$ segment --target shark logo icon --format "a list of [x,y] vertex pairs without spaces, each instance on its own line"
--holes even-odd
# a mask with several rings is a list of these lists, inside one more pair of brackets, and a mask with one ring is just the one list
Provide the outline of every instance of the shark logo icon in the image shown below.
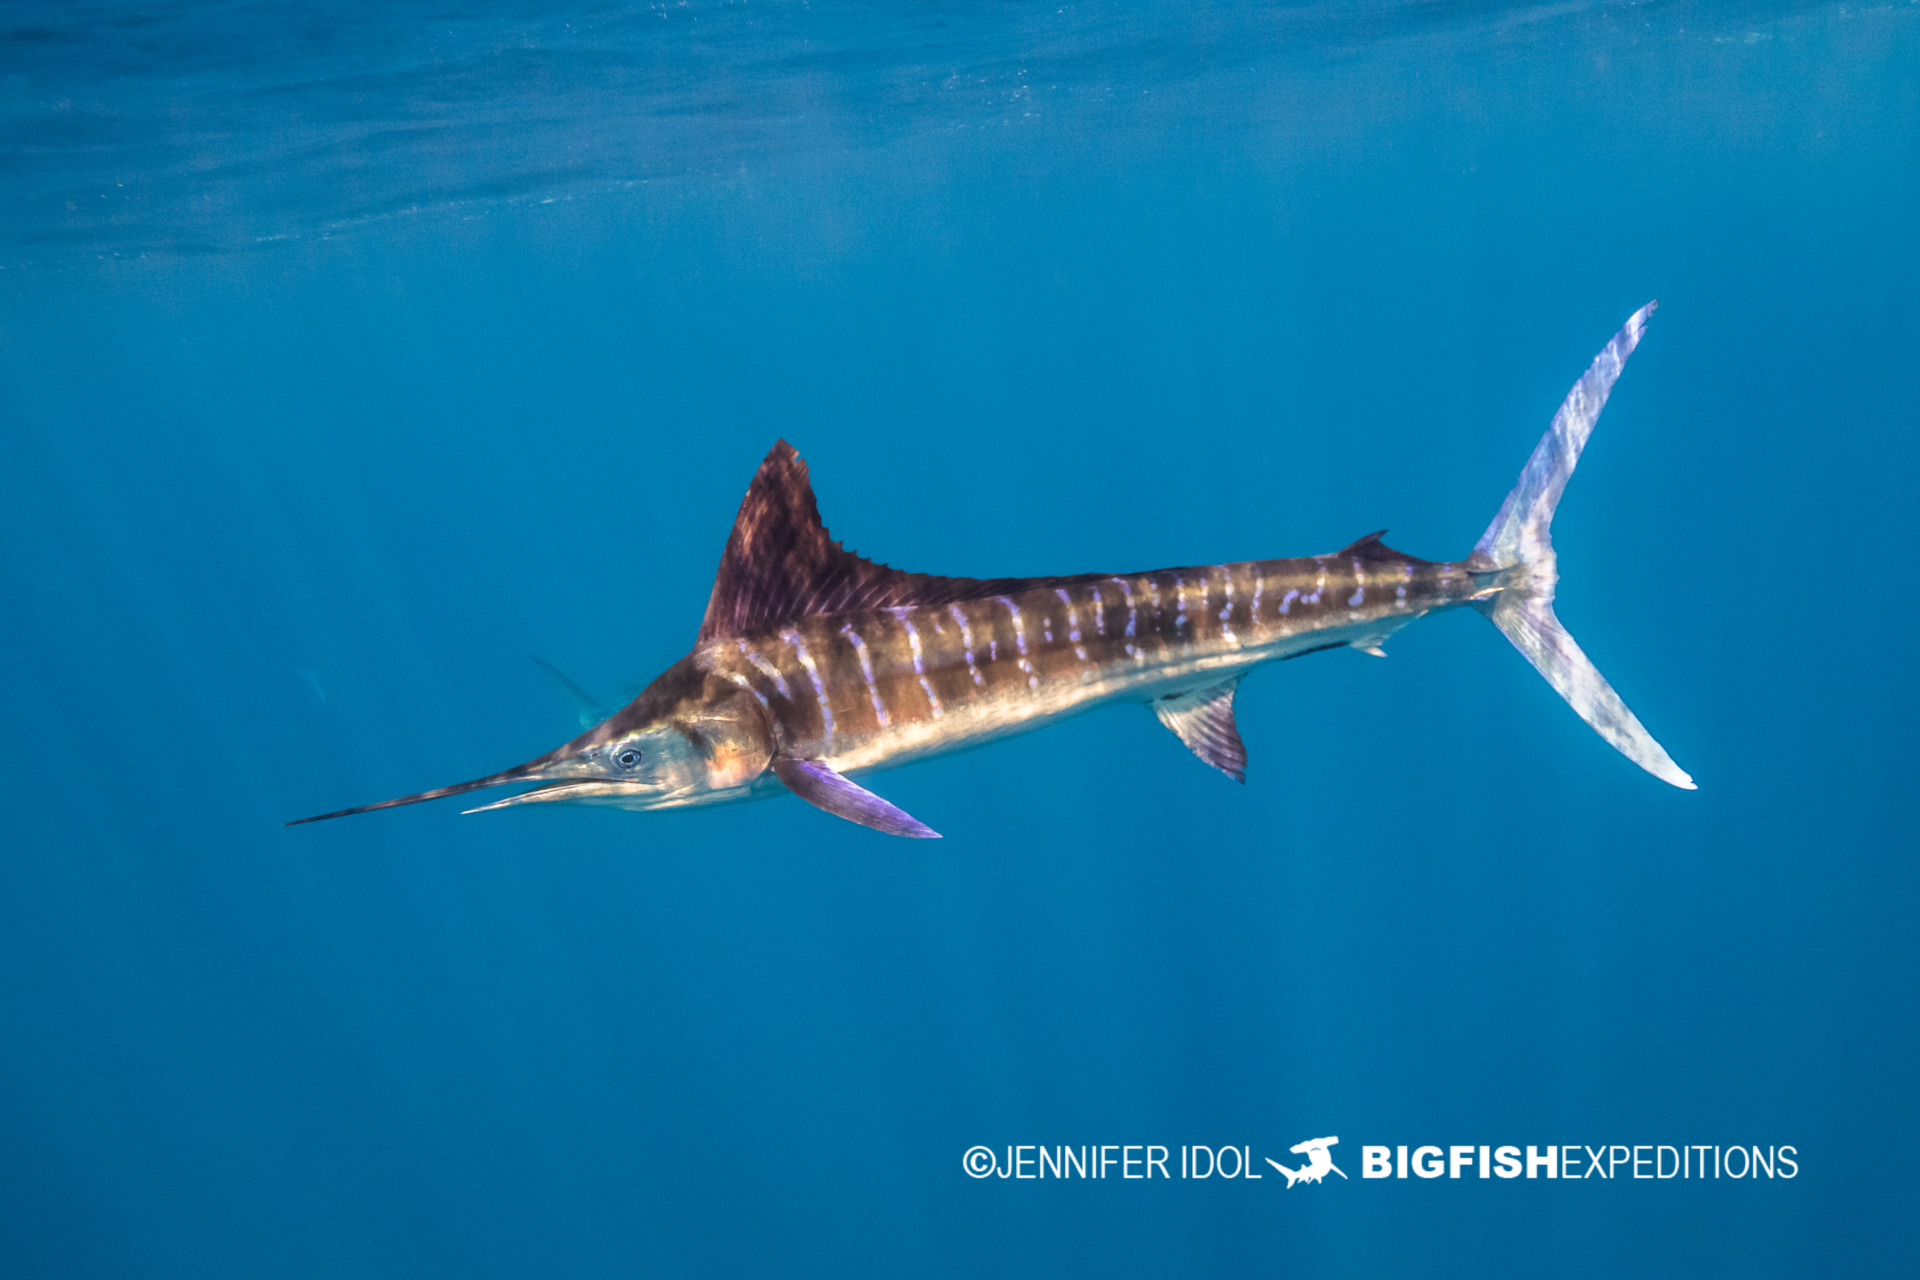
[[1328,1172],[1339,1174],[1344,1180],[1347,1176],[1332,1162],[1328,1148],[1339,1143],[1338,1137],[1309,1138],[1289,1148],[1293,1154],[1304,1154],[1308,1159],[1300,1169],[1291,1169],[1267,1156],[1266,1161],[1287,1178],[1287,1184],[1290,1189],[1297,1181],[1320,1183]]

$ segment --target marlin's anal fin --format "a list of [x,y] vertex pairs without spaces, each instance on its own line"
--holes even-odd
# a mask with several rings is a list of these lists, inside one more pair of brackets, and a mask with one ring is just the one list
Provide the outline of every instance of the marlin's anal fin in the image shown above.
[[773,772],[793,793],[809,803],[831,814],[887,834],[916,838],[941,838],[937,833],[887,801],[868,791],[819,761],[776,755],[771,765]]
[[1236,676],[1224,683],[1196,692],[1157,699],[1152,704],[1157,717],[1203,761],[1243,784],[1245,780],[1246,752],[1236,726],[1233,709],[1233,699],[1240,677]]

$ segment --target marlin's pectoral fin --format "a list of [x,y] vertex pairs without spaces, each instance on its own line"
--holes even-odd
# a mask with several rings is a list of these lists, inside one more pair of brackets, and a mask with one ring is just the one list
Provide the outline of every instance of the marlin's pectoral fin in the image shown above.
[[582,729],[589,729],[610,717],[616,709],[601,702],[553,664],[536,655],[529,655],[532,661],[542,668],[562,686],[575,706],[578,723]]
[[1240,677],[1236,676],[1222,684],[1192,693],[1157,699],[1152,704],[1157,717],[1203,761],[1243,784],[1245,780],[1246,751],[1238,732],[1233,711],[1233,700]]
[[814,760],[776,756],[771,767],[776,776],[797,796],[824,811],[887,834],[918,838],[940,838],[939,834],[888,802],[861,787],[826,765]]

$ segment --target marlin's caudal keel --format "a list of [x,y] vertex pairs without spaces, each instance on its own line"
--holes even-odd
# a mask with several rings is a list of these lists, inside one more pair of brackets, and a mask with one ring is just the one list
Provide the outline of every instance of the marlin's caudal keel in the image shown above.
[[561,801],[646,809],[716,803],[787,790],[825,811],[890,834],[932,838],[936,833],[847,777],[1033,728],[1108,700],[1143,701],[1200,759],[1239,781],[1247,760],[1232,709],[1238,681],[1255,666],[1340,646],[1378,655],[1386,638],[1417,617],[1467,604],[1487,615],[1587,723],[1636,764],[1674,786],[1694,786],[1633,716],[1556,619],[1552,607],[1557,576],[1549,532],[1552,516],[1601,408],[1654,307],[1633,315],[1574,387],[1471,557],[1459,563],[1425,561],[1391,550],[1373,533],[1329,555],[1113,574],[985,581],[900,572],[843,550],[822,527],[805,464],[783,440],[765,458],[737,515],[694,648],[621,711],[558,749],[499,775],[301,821],[309,822],[514,783],[534,786],[481,808]]

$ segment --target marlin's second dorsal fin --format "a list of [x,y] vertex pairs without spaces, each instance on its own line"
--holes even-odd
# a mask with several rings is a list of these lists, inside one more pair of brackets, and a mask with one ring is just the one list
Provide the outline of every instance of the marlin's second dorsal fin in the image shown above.
[[937,605],[1035,586],[1064,585],[1097,577],[980,580],[905,572],[863,558],[835,542],[822,524],[806,465],[791,445],[780,439],[763,460],[742,503],[720,563],[698,640],[748,634],[805,616],[909,605]]
[[1387,530],[1382,529],[1359,538],[1335,554],[1341,557],[1365,560],[1394,559],[1399,555],[1381,541]]

